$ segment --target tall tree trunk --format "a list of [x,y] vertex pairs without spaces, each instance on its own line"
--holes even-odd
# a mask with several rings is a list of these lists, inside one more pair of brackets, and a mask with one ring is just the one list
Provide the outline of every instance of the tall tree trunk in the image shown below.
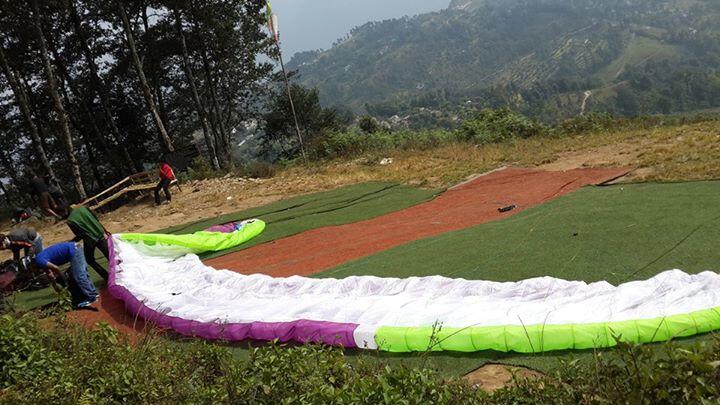
[[209,58],[205,49],[202,47],[201,52],[206,80],[210,95],[212,107],[211,110],[214,113],[215,121],[220,133],[220,140],[223,146],[224,158],[228,165],[232,166],[231,148],[228,131],[227,131],[221,115],[221,110],[217,98],[215,86],[215,79],[210,66]]
[[30,105],[27,95],[24,90],[18,74],[11,68],[5,56],[4,49],[0,46],[0,63],[2,66],[2,70],[10,86],[22,115],[32,141],[32,145],[46,172],[55,182],[59,186],[60,184],[47,156],[38,127],[34,120],[31,112]]
[[[150,70],[150,82],[154,91],[154,95],[156,103],[157,104],[160,117],[168,133],[171,134],[172,132],[170,128],[168,116],[160,83],[160,79],[158,76],[158,71],[162,69],[159,64],[156,66],[151,63]],[[144,31],[147,35],[150,31],[149,24],[149,20],[147,12],[147,4],[144,3],[141,14]]]
[[[74,96],[78,101],[77,106],[80,112],[77,116],[83,115],[90,126],[99,151],[115,169],[122,173],[122,166],[108,144],[107,140],[98,126],[95,118],[92,112],[92,106],[84,93],[74,81],[56,51],[53,50],[56,65],[58,70]],[[98,185],[102,186],[103,182],[98,178],[95,155],[91,151],[88,145],[88,155],[92,171],[96,178]],[[77,120],[73,120],[71,112],[68,116],[74,128],[81,133],[87,146],[89,137],[86,131],[82,127]],[[65,86],[60,85],[60,88],[67,104],[72,105],[72,99]],[[134,173],[134,169],[130,167],[130,174]]]
[[101,106],[111,133],[111,141],[119,150],[127,168],[132,173],[140,169],[132,158],[126,146],[121,140],[121,136],[110,107],[110,99],[105,85],[99,75],[97,66],[93,55],[89,45],[86,33],[82,26],[81,20],[75,7],[75,2],[71,0],[69,6],[70,15],[78,40],[80,46],[89,68],[91,80],[99,97]]
[[175,23],[178,35],[180,39],[183,55],[183,65],[189,86],[191,90],[196,112],[201,122],[203,133],[213,167],[216,169],[220,168],[216,150],[210,131],[205,108],[199,96],[196,85],[191,65],[185,37],[182,27],[181,14],[174,9]]
[[156,126],[159,132],[164,147],[167,152],[174,152],[175,149],[161,118],[157,107],[153,99],[152,93],[144,73],[141,61],[137,52],[131,26],[125,9],[123,3],[118,0],[114,0],[119,11],[122,21],[128,47],[131,54],[134,66],[139,78],[146,103],[151,113]]
[[[96,159],[93,149],[93,146],[89,137],[86,132],[83,132],[83,139],[85,143],[86,148],[89,160],[92,162]],[[102,190],[106,188],[105,182],[100,174],[98,169],[96,165],[91,165],[91,172],[99,188]]]
[[[12,181],[15,186],[16,190],[20,190],[20,183],[18,179],[16,169],[4,151],[0,150],[0,161],[4,170],[4,175],[8,176]],[[0,187],[4,194],[9,207],[13,207],[12,199],[7,189],[0,179]]]
[[12,207],[12,200],[10,197],[8,190],[5,188],[4,184],[1,179],[0,182],[0,192],[1,190],[7,202],[8,207]]
[[63,138],[67,151],[68,158],[71,168],[75,188],[81,200],[87,199],[87,197],[82,180],[82,176],[79,163],[75,154],[72,137],[69,126],[68,118],[58,91],[56,79],[53,72],[48,53],[47,46],[41,26],[40,15],[38,0],[32,0],[32,4],[34,17],[34,23],[39,47],[44,69],[47,78],[50,95],[53,100],[53,107],[60,123]]

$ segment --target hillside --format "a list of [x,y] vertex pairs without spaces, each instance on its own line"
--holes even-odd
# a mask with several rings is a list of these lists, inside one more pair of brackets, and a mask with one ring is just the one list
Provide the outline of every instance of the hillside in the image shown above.
[[711,0],[577,1],[557,0],[488,2],[484,0],[453,0],[446,10],[412,17],[369,23],[354,29],[329,50],[296,54],[289,66],[299,70],[303,84],[319,88],[324,104],[347,105],[382,117],[424,111],[462,114],[463,109],[507,105],[529,114],[547,119],[576,115],[588,110],[602,110],[627,115],[677,112],[716,107],[720,102],[720,4]]

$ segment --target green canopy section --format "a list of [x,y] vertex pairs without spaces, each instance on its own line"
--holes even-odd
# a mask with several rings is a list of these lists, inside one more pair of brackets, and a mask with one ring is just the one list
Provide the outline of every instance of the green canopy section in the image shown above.
[[658,318],[615,322],[556,325],[519,325],[459,328],[407,327],[380,327],[376,333],[376,340],[381,350],[395,353],[410,352],[441,351],[475,352],[490,350],[501,352],[538,353],[557,350],[599,349],[615,346],[619,341],[637,343],[647,343],[662,342],[677,338],[698,335],[720,329],[720,307],[690,313]]
[[194,253],[213,252],[219,252],[239,246],[260,235],[264,230],[266,226],[265,222],[261,220],[251,220],[244,223],[243,227],[231,233],[199,231],[192,234],[175,235],[171,234],[120,234],[120,238],[124,241],[128,242],[137,243],[141,242],[148,246],[161,245],[170,245],[185,248]]

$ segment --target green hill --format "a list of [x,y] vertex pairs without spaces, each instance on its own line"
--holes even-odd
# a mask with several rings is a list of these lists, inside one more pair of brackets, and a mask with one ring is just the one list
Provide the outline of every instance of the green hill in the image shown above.
[[324,104],[349,106],[357,110],[366,109],[377,116],[410,115],[431,111],[450,111],[457,115],[468,109],[508,105],[525,113],[550,119],[580,114],[583,110],[601,110],[627,115],[676,112],[717,107],[720,103],[720,3],[714,0],[611,0],[600,2],[589,0],[453,0],[447,10],[417,16],[369,23],[357,28],[327,51],[304,52],[296,55],[289,66],[300,71],[302,84],[319,88]]

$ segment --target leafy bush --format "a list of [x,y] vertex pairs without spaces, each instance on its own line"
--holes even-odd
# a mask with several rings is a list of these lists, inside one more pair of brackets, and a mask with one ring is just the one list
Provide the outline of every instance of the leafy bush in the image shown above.
[[380,131],[381,127],[378,121],[373,117],[369,115],[362,115],[358,120],[358,127],[365,133],[372,134]]
[[199,180],[215,178],[223,176],[225,172],[221,170],[215,170],[205,158],[201,156],[197,156],[192,162],[188,170],[188,180]]
[[501,142],[516,138],[528,138],[548,134],[548,128],[541,124],[522,115],[515,113],[508,108],[496,109],[498,110],[487,109],[483,110],[472,119],[465,121],[459,129],[460,138],[464,140],[480,144]]
[[372,133],[350,132],[332,133],[327,135],[311,152],[311,156],[316,159],[345,157],[346,156],[355,156],[366,153],[394,150],[403,150],[414,149],[418,150],[429,149],[453,142],[457,142],[458,138],[455,132],[440,130],[431,130],[419,131],[403,130],[405,131],[390,132],[384,131]]
[[584,115],[568,119],[561,122],[555,127],[553,129],[556,134],[564,135],[603,131],[609,130],[618,127],[619,123],[617,119],[610,114],[606,113],[597,113],[593,112]]
[[720,398],[720,342],[716,340],[692,345],[665,344],[639,346],[620,344],[616,349],[597,353],[590,364],[573,361],[566,362],[555,375],[543,380],[518,380],[515,385],[489,394],[473,389],[461,380],[443,380],[433,372],[422,369],[394,368],[364,361],[350,365],[340,349],[312,345],[298,346],[269,345],[251,350],[248,360],[238,360],[222,345],[202,341],[178,342],[152,336],[132,344],[107,325],[88,330],[58,318],[53,322],[40,322],[32,315],[18,316],[0,316],[0,403],[83,403],[87,402],[174,403],[226,402],[241,403],[554,403],[562,404],[629,403],[716,403]]
[[614,350],[596,353],[590,367],[580,365],[578,361],[566,362],[556,374],[554,381],[519,381],[516,387],[507,388],[496,392],[493,398],[499,402],[517,402],[518,398],[532,398],[538,403],[575,404],[627,403],[632,404],[677,404],[682,403],[703,404],[718,403],[720,399],[720,342],[716,340],[688,346],[672,343],[657,345],[636,345],[620,343]]
[[133,345],[106,324],[95,330],[88,330],[61,320],[54,324],[45,323],[40,327],[37,319],[32,316],[15,317],[8,315],[0,317],[0,403],[83,403],[87,402],[172,403],[207,403],[222,402],[245,403],[372,403],[406,401],[413,403],[440,403],[478,401],[482,394],[461,383],[448,384],[431,372],[425,370],[393,369],[362,364],[351,367],[340,349],[312,345],[289,347],[272,344],[251,350],[249,359],[241,361],[234,358],[231,351],[220,345],[201,341],[182,343],[159,338],[150,338]]

